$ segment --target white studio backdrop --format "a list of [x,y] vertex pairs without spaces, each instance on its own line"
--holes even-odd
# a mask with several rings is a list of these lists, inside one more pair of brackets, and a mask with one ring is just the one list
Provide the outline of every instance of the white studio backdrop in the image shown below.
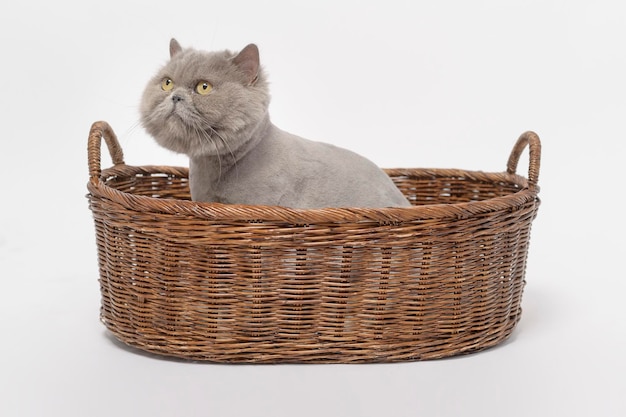
[[[626,8],[621,1],[314,1],[147,1],[61,2],[32,1],[10,4],[0,16],[2,63],[0,165],[2,184],[0,227],[0,330],[0,416],[200,415],[373,415],[482,416],[625,415],[625,314],[623,310],[625,244],[621,197],[626,111]],[[103,119],[110,123],[118,135],[128,164],[185,165],[186,159],[158,147],[138,124],[138,101],[146,82],[167,59],[170,37],[195,48],[237,50],[254,41],[271,81],[271,115],[276,125],[295,134],[353,149],[385,167],[434,167],[502,171],[516,138],[526,130],[536,130],[543,142],[540,182],[543,205],[533,226],[522,319],[511,339],[501,346],[479,354],[448,360],[388,365],[330,366],[230,366],[187,363],[146,356],[115,343],[98,320],[99,296],[93,226],[86,199],[87,165],[86,144],[90,123]],[[526,158],[518,166],[525,176]],[[103,166],[111,164],[105,152]]]

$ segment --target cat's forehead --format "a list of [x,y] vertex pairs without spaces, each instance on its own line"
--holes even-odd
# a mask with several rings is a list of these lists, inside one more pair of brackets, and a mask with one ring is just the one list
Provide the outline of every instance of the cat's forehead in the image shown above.
[[180,81],[188,80],[193,81],[204,78],[220,78],[232,75],[233,71],[232,54],[227,51],[219,52],[208,52],[191,50],[187,50],[177,55],[166,64],[163,70],[167,75],[176,78]]

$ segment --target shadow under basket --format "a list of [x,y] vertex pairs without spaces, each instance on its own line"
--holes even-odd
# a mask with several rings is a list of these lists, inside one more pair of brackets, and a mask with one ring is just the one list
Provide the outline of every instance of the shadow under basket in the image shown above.
[[[188,186],[188,168],[126,165],[115,134],[106,122],[95,122],[88,140],[89,202],[95,224],[102,301],[101,320],[118,340],[147,352],[187,359],[231,363],[335,363],[390,362],[432,359],[474,352],[497,345],[509,336],[520,318],[531,225],[539,207],[538,182],[541,146],[537,135],[526,131],[515,144],[504,173],[489,173],[451,169],[390,169],[386,171],[414,207],[377,209],[337,208],[304,210],[276,207],[191,202]],[[519,157],[529,147],[529,179],[516,174]],[[114,165],[101,171],[100,150],[104,138]]]

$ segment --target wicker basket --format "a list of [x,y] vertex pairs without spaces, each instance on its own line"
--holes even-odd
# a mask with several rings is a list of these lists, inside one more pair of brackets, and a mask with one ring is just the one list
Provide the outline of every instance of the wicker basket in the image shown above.
[[[538,208],[540,140],[533,132],[524,133],[515,144],[504,173],[489,173],[451,169],[394,169],[386,171],[414,206],[409,208],[364,209],[348,208],[301,210],[278,207],[213,204],[190,201],[187,169],[167,166],[126,166],[117,138],[106,122],[95,122],[91,128],[88,145],[89,201],[95,222],[102,301],[101,320],[120,341],[148,352],[183,358],[218,362],[293,363],[332,363],[385,362],[432,359],[478,351],[495,345],[508,338],[519,319],[531,225]],[[529,180],[515,173],[519,156],[529,146]],[[101,140],[105,140],[115,166],[101,171],[100,154]]]

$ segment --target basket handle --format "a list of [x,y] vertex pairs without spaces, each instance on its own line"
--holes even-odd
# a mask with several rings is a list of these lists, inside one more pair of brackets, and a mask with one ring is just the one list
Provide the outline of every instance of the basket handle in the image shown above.
[[88,161],[90,180],[92,184],[97,185],[101,175],[101,142],[103,138],[107,145],[112,161],[114,165],[124,164],[123,151],[114,132],[109,124],[104,121],[96,121],[91,127],[88,142]]
[[534,189],[538,188],[538,183],[540,167],[541,151],[541,143],[539,137],[535,132],[527,131],[520,136],[515,145],[511,153],[507,163],[507,173],[512,174],[516,174],[517,166],[521,155],[525,148],[529,145],[529,164],[528,179],[530,187]]

